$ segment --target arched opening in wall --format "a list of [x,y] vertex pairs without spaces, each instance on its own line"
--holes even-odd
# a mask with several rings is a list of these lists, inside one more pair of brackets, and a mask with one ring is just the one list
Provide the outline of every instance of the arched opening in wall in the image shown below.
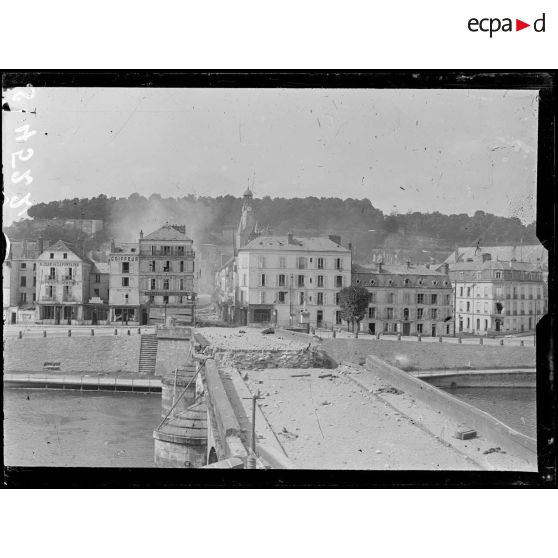
[[208,458],[208,464],[212,464],[217,462],[218,460],[217,452],[213,446],[210,450]]

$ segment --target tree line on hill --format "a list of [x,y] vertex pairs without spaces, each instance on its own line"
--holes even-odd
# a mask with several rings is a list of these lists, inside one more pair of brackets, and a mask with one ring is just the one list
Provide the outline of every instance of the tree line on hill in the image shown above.
[[[448,215],[437,212],[428,213],[414,212],[384,215],[382,211],[374,207],[369,199],[351,199],[306,197],[289,199],[265,197],[253,199],[255,214],[260,224],[271,227],[275,234],[285,234],[291,231],[300,234],[341,234],[345,240],[351,240],[357,252],[365,253],[371,244],[387,248],[401,247],[412,249],[415,242],[417,247],[452,251],[457,245],[475,245],[479,240],[481,245],[524,244],[537,243],[534,223],[525,226],[517,217],[501,217],[479,210],[472,217],[464,213]],[[140,226],[142,216],[153,214],[154,206],[161,216],[167,214],[170,222],[185,222],[190,231],[188,220],[195,220],[197,216],[203,216],[203,222],[192,226],[198,236],[196,242],[218,242],[220,231],[228,227],[236,227],[241,213],[242,199],[231,195],[215,197],[189,195],[177,198],[164,198],[157,194],[146,197],[135,193],[126,198],[108,197],[104,194],[91,198],[76,198],[37,204],[27,210],[30,218],[37,219],[71,218],[76,219],[102,219],[105,223],[105,232],[96,235],[97,241],[106,241],[124,214],[135,218]],[[32,224],[25,220],[8,227],[15,239],[31,231]],[[68,235],[54,225],[45,231],[44,238],[59,235],[63,239]]]

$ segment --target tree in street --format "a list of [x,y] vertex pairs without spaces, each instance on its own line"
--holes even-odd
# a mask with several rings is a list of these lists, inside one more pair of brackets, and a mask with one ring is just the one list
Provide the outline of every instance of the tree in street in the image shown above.
[[[360,322],[364,317],[366,313],[368,305],[369,295],[367,290],[360,286],[350,286],[342,289],[339,294],[339,305],[341,309],[341,318],[347,322],[347,331],[349,331],[349,324],[356,337],[357,339],[360,328]],[[355,332],[355,322],[357,327]]]

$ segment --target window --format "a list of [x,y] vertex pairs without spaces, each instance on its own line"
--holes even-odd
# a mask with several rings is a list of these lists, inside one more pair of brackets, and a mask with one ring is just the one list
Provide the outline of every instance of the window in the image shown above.
[[423,332],[423,324],[417,324],[417,332],[418,334],[422,334]]
[[376,308],[374,307],[369,307],[368,310],[368,318],[371,319],[375,319],[376,317]]
[[410,304],[410,294],[408,293],[404,293],[403,296],[403,303],[406,304]]
[[423,314],[424,310],[422,308],[418,308],[417,311],[417,320],[422,320],[423,318]]
[[336,293],[335,296],[335,304],[338,305],[339,305],[340,298],[340,294],[338,293]]
[[324,269],[324,258],[318,258],[317,261],[317,268],[320,269]]
[[177,249],[177,255],[184,255],[185,253],[185,247],[183,246],[179,246]]
[[32,296],[32,301],[35,302],[36,302],[36,293],[33,293]]
[[488,320],[485,319],[484,322],[484,331],[487,331],[488,327]]
[[389,319],[393,319],[394,315],[394,309],[392,308],[387,308],[386,311],[386,318]]
[[464,291],[463,287],[460,287],[460,297],[463,297],[463,293]]
[[156,288],[156,279],[154,278],[153,277],[150,281],[150,288],[151,290],[155,290]]
[[343,276],[338,276],[340,275],[336,276],[336,287],[339,288],[343,287]]
[[464,278],[464,272],[460,272],[459,275],[460,279],[463,280]]
[[156,264],[154,260],[149,263],[149,271],[151,272],[155,272],[156,270]]
[[149,297],[149,303],[153,304],[155,301],[155,296],[151,295]]
[[336,311],[335,315],[336,325],[340,325],[342,323],[341,312],[342,311]]
[[391,293],[387,293],[387,302],[391,304],[394,303],[395,297],[394,293],[390,292]]
[[50,259],[54,259],[54,253],[50,253]]
[[22,287],[26,287],[26,276],[21,276],[20,281],[20,286]]
[[404,283],[406,286],[409,285],[409,280],[410,279],[406,278],[404,279]]
[[286,302],[286,297],[287,293],[283,291],[279,291],[278,294],[278,302],[281,304],[285,304]]
[[260,268],[262,269],[266,267],[266,260],[265,256],[258,256],[258,268]]
[[66,278],[67,279],[71,280],[73,276],[73,271],[71,267],[67,269],[68,270]]
[[67,259],[67,253],[63,253],[63,259]]
[[124,303],[127,304],[129,300],[129,296],[128,294],[124,294]]
[[180,279],[179,284],[179,290],[182,291],[184,290],[184,280],[182,279]]
[[409,310],[408,308],[404,308],[403,313],[403,320],[408,321],[410,315]]
[[129,273],[130,271],[130,266],[129,262],[122,262],[122,273]]
[[286,286],[286,275],[282,274],[281,274],[279,275],[278,276],[278,286],[282,287]]
[[163,290],[169,290],[169,279],[164,279],[163,282]]
[[265,304],[265,291],[261,291],[259,294],[260,304]]
[[318,277],[317,275],[317,287],[320,288],[324,288],[324,277],[323,275],[319,275]]
[[438,312],[436,308],[432,308],[431,311],[431,319],[433,320],[437,320],[438,314]]
[[165,255],[170,255],[171,253],[171,247],[169,246],[163,246],[162,249],[162,254]]
[[466,312],[470,312],[471,303],[468,300],[466,303]]
[[163,304],[168,304],[169,302],[169,297],[168,295],[164,295],[163,298]]
[[180,265],[179,270],[180,268],[180,273],[183,273],[184,271],[184,261],[180,261]]
[[297,269],[306,269],[307,267],[307,262],[305,257],[297,257],[296,265]]
[[20,265],[20,269],[26,269],[26,263],[22,262]]
[[33,271],[36,271],[36,263],[33,263]]
[[259,274],[259,286],[261,286],[265,287],[266,285],[266,275],[264,274]]
[[33,276],[33,287],[37,286],[36,285],[36,276]]
[[246,286],[246,274],[243,274],[242,277],[242,286]]
[[122,280],[122,286],[124,287],[128,287],[129,285],[129,278],[127,277],[123,277]]
[[369,292],[368,301],[370,303],[375,303],[376,301],[376,293],[372,292],[370,294]]
[[47,286],[47,295],[49,298],[53,298],[54,294],[54,290],[53,286],[49,286],[48,288]]
[[342,265],[342,259],[340,258],[335,258],[335,269],[340,270],[343,268]]
[[298,287],[304,287],[304,275],[298,275],[297,278],[297,283]]
[[431,297],[431,303],[432,305],[437,304],[437,294],[432,294]]
[[163,272],[170,272],[170,261],[165,261],[165,264],[163,268]]
[[388,332],[389,330],[389,325],[386,321],[384,324],[384,332]]
[[322,292],[318,292],[317,295],[317,305],[323,305],[324,303],[323,298],[323,294]]
[[285,269],[286,267],[286,257],[282,256],[280,256],[279,259],[279,266],[281,269]]
[[305,300],[305,293],[303,292],[299,292],[299,305],[303,305]]
[[20,303],[24,303],[23,304],[27,302],[27,294],[25,293],[20,293]]
[[417,294],[417,304],[424,304],[424,294],[420,293],[421,294]]
[[[99,297],[100,295],[100,290],[98,289],[94,289],[94,295],[95,297]],[[65,296],[69,296],[69,288],[67,292],[65,292]],[[67,288],[66,286],[65,288]]]

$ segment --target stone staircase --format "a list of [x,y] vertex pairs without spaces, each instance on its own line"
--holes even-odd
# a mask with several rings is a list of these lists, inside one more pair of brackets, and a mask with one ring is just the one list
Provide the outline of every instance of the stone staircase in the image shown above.
[[158,342],[155,334],[141,334],[141,340],[139,362],[139,373],[142,375],[155,375],[155,370]]

